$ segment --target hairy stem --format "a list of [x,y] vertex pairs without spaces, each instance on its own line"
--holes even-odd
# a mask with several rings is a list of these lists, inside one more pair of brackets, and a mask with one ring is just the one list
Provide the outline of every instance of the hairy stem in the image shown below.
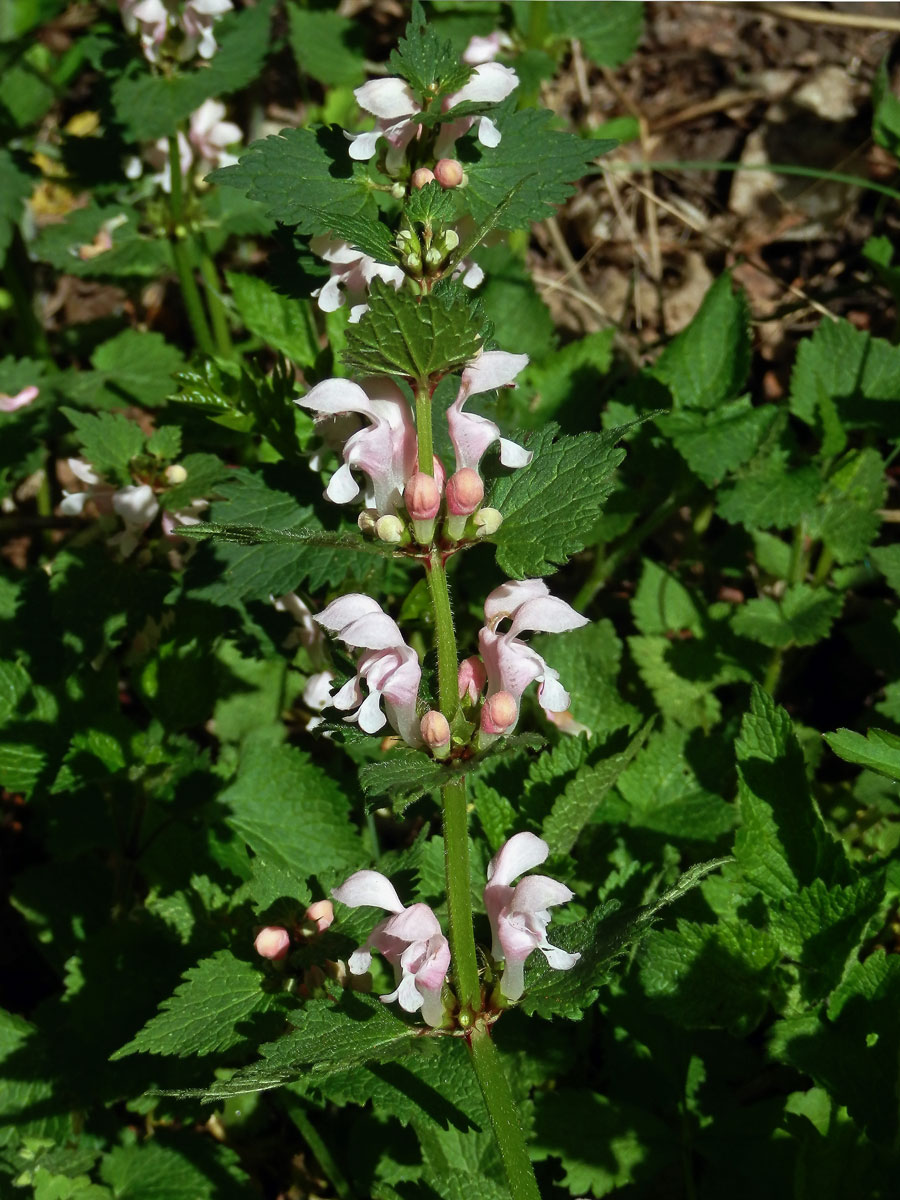
[[206,297],[216,343],[221,357],[234,358],[234,348],[229,327],[227,311],[222,299],[221,282],[216,266],[205,245],[201,245],[199,251],[199,264],[205,287]]
[[445,785],[442,789],[446,887],[449,919],[449,937],[460,1009],[459,1020],[462,1026],[470,1025],[481,1006],[481,991],[473,931],[471,906],[465,778],[459,778]]
[[516,1106],[500,1056],[487,1028],[477,1027],[468,1039],[474,1067],[484,1099],[505,1170],[512,1200],[540,1200],[540,1195],[526,1145]]
[[174,260],[187,316],[199,348],[208,355],[215,355],[215,346],[194,274],[189,248],[185,239],[183,190],[177,137],[173,136],[168,138],[171,181],[170,208],[172,221],[171,240]]
[[434,614],[436,647],[438,658],[438,677],[439,699],[441,710],[451,723],[458,707],[458,670],[457,651],[447,576],[440,551],[435,548],[431,552],[426,564],[426,573]]
[[418,468],[421,473],[428,475],[434,475],[431,398],[431,392],[427,381],[417,381],[415,392],[415,403],[418,449]]

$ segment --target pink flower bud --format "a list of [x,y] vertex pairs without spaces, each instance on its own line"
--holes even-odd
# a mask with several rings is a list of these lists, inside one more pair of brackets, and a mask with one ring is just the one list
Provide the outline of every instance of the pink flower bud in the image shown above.
[[290,937],[286,929],[282,927],[265,927],[260,931],[255,940],[255,949],[262,957],[272,960],[279,960],[285,958],[290,948]]
[[421,167],[414,171],[411,177],[411,187],[416,190],[420,189],[430,182],[434,181],[435,177],[434,173],[429,169],[425,167]]
[[379,518],[375,524],[375,533],[379,539],[390,544],[397,544],[402,541],[404,532],[404,524],[398,517],[389,514]]
[[460,662],[458,674],[458,688],[460,700],[467,696],[471,703],[475,703],[484,687],[487,677],[484,665],[479,657],[472,656]]
[[434,177],[442,188],[448,189],[458,187],[463,179],[463,168],[457,160],[444,158],[438,161],[434,169]]
[[514,725],[518,715],[518,707],[515,699],[509,692],[499,691],[487,699],[482,709],[480,726],[482,731],[489,734],[502,734]]
[[172,464],[165,469],[165,476],[167,483],[173,486],[183,483],[188,477],[188,473],[182,464]]
[[404,493],[404,501],[410,517],[415,521],[427,521],[435,517],[439,511],[441,499],[440,487],[434,477],[417,471],[410,479],[406,486]]
[[317,932],[321,933],[331,925],[334,919],[334,911],[332,902],[327,899],[311,903],[306,910],[306,919],[314,924]]
[[430,710],[423,717],[420,724],[420,730],[425,744],[431,749],[438,749],[450,744],[451,733],[449,723],[444,715],[436,710]]
[[484,485],[476,470],[470,468],[462,468],[449,478],[446,489],[448,511],[454,515],[469,515],[477,509],[484,497]]

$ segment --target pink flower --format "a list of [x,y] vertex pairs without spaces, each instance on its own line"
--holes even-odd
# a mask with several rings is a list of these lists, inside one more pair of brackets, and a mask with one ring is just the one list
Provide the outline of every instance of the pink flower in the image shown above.
[[482,353],[464,368],[457,397],[447,411],[450,438],[456,454],[456,472],[467,467],[477,472],[482,457],[490,445],[499,440],[501,464],[510,467],[521,467],[530,464],[532,454],[510,440],[501,437],[499,427],[486,417],[463,411],[469,397],[513,384],[516,376],[527,364],[529,360],[526,354],[517,355],[502,351],[488,351]]
[[567,886],[546,876],[528,876],[512,887],[512,879],[544,862],[550,852],[547,843],[532,833],[522,832],[510,838],[500,849],[488,866],[484,900],[493,935],[492,957],[506,962],[500,985],[503,996],[512,1001],[519,1000],[524,990],[524,963],[533,950],[540,949],[552,969],[570,970],[581,956],[553,946],[547,941],[546,928],[552,918],[548,908],[569,901],[574,894]]
[[[180,173],[185,177],[195,162],[216,167],[232,165],[237,162],[237,157],[224,148],[242,140],[242,132],[239,126],[223,119],[226,111],[224,104],[214,100],[207,100],[190,116],[188,136],[179,131],[177,137]],[[161,138],[143,148],[143,155],[148,165],[154,169],[153,178],[164,192],[171,193],[171,165],[167,138]],[[142,172],[139,160],[136,169],[129,173],[129,178],[138,178]]]
[[325,260],[330,266],[331,276],[327,283],[312,293],[317,299],[320,310],[327,312],[335,311],[343,305],[345,291],[351,300],[350,323],[357,323],[368,307],[365,301],[371,281],[377,277],[399,289],[405,277],[402,268],[382,263],[352,247],[346,241],[335,241],[323,234],[310,240],[310,249]]
[[160,58],[160,49],[170,29],[179,29],[183,35],[175,50],[177,58],[184,63],[199,53],[201,58],[210,59],[218,48],[213,32],[214,23],[224,14],[233,8],[232,0],[187,0],[183,4],[178,0],[118,0],[124,26],[129,33],[139,33],[143,52],[148,61],[156,64]]
[[39,394],[39,388],[33,385],[24,388],[13,396],[0,392],[0,412],[7,413],[12,413],[33,403]]
[[366,418],[369,424],[348,437],[343,449],[344,465],[331,477],[325,495],[335,503],[348,503],[359,495],[360,489],[352,474],[351,468],[357,468],[369,477],[369,485],[365,499],[368,507],[374,507],[378,515],[394,515],[401,503],[406,483],[416,470],[418,453],[416,433],[408,403],[397,386],[388,379],[366,380],[366,390],[349,380],[337,378],[323,381],[295,402],[322,415],[356,413]]
[[290,937],[287,930],[282,927],[265,927],[257,934],[254,945],[258,954],[265,958],[276,961],[286,957],[290,948]]
[[[357,662],[357,673],[331,699],[332,705],[342,711],[354,710],[343,720],[358,723],[366,733],[377,733],[388,720],[397,733],[410,745],[418,746],[422,742],[416,707],[421,671],[415,651],[405,644],[398,626],[373,599],[353,592],[334,601],[314,619],[352,648],[365,650]],[[368,696],[363,695],[361,683],[366,682]],[[383,699],[385,711],[380,707]]]
[[463,62],[475,66],[491,62],[502,52],[513,50],[513,42],[507,33],[497,30],[486,36],[472,36],[461,56]]
[[225,13],[233,8],[232,0],[187,0],[181,11],[180,24],[187,38],[178,53],[182,61],[192,57],[196,51],[202,59],[210,59],[218,48],[213,32],[214,23]]
[[[488,677],[488,697],[500,691],[509,692],[517,701],[532,681],[539,681],[538,700],[544,709],[553,712],[565,712],[570,706],[570,696],[560,684],[558,672],[549,666],[540,655],[517,636],[522,631],[563,632],[583,627],[588,621],[565,602],[550,595],[546,584],[541,580],[508,581],[490,593],[484,607],[486,624],[479,633],[479,646]],[[506,632],[498,633],[498,627],[506,618],[511,618],[511,625]]]
[[[464,87],[443,101],[444,110],[448,111],[457,105],[465,102],[488,103],[498,103],[503,100],[518,86],[519,81],[514,69],[492,62],[488,62],[476,66],[470,78]],[[442,125],[435,147],[435,153],[438,158],[443,157],[453,143],[477,122],[478,126],[476,136],[481,144],[489,148],[497,147],[501,140],[501,134],[494,123],[486,116],[466,116]]]
[[444,1010],[441,993],[450,963],[449,945],[431,908],[420,902],[405,908],[390,881],[377,871],[360,870],[331,892],[334,898],[350,907],[370,906],[383,909],[392,915],[379,922],[364,943],[348,960],[351,974],[364,974],[370,967],[372,949],[382,954],[394,969],[397,986],[394,992],[380,997],[385,1004],[398,1000],[404,1010],[411,1013],[421,1011],[423,1020],[434,1028],[443,1024]]
[[334,917],[333,903],[329,900],[326,899],[314,902],[307,907],[305,914],[306,920],[314,925],[316,933],[322,933],[333,923]]

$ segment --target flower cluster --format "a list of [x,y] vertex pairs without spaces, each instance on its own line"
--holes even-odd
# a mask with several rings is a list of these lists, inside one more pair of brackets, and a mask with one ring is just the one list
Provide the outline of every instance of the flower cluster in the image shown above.
[[[355,414],[366,422],[345,440],[342,451],[343,464],[331,477],[324,494],[336,504],[355,501],[362,491],[365,509],[359,524],[387,542],[399,542],[412,538],[427,545],[434,535],[443,497],[446,505],[445,535],[453,541],[496,531],[500,516],[490,509],[483,509],[484,487],[480,472],[481,459],[492,444],[499,443],[500,462],[509,467],[523,467],[531,461],[531,453],[500,434],[499,426],[488,418],[464,410],[467,402],[473,396],[514,384],[515,378],[528,362],[528,355],[487,350],[465,367],[456,399],[447,411],[448,430],[455,457],[455,468],[449,478],[442,462],[435,457],[427,470],[419,460],[418,438],[411,408],[398,385],[387,379],[368,379],[360,385],[343,378],[329,379],[318,384],[296,402],[325,420]],[[366,477],[364,491],[354,478],[354,470]],[[410,523],[408,527],[401,518],[404,508]]]
[[[396,990],[380,998],[386,1003],[396,1000],[407,1013],[421,1012],[424,1022],[439,1028],[445,1021],[443,990],[450,964],[450,949],[434,911],[423,902],[404,907],[390,881],[381,872],[360,870],[331,892],[335,899],[349,907],[372,906],[391,914],[378,923],[347,963],[351,974],[358,975],[368,972],[373,950],[378,951],[394,969]],[[545,861],[549,852],[548,844],[534,834],[522,832],[509,839],[489,864],[484,899],[493,938],[492,957],[505,965],[498,991],[509,1001],[519,1000],[524,990],[524,963],[535,948],[542,952],[553,969],[566,970],[574,966],[580,956],[549,945],[545,930],[551,918],[549,908],[567,902],[574,895],[568,887],[546,876],[528,876],[512,887],[513,879]],[[271,958],[286,953],[288,943],[271,935]],[[263,931],[259,936],[270,936],[274,931]]]
[[141,47],[146,58],[152,63],[157,64],[166,51],[180,62],[185,62],[197,55],[204,59],[211,59],[218,47],[214,34],[214,25],[219,18],[233,8],[232,0],[119,0],[123,23],[128,33],[140,35]]
[[159,511],[159,505],[153,488],[150,484],[129,485],[117,489],[107,483],[84,461],[76,458],[69,458],[67,462],[70,470],[77,480],[87,485],[85,489],[77,492],[64,491],[60,507],[62,513],[69,516],[81,515],[90,500],[101,515],[114,513],[121,518],[125,529],[110,541],[119,547],[124,557],[129,556],[137,546],[140,536],[156,517]]
[[[177,137],[179,168],[183,177],[195,166],[202,167],[204,171],[212,167],[222,167],[234,164],[239,160],[228,148],[241,141],[242,131],[238,125],[225,119],[227,109],[220,101],[209,99],[190,115],[187,134],[179,132]],[[152,177],[165,193],[172,193],[172,175],[168,141],[162,138],[144,147],[143,158],[154,172]],[[143,162],[135,156],[126,163],[126,176],[131,179],[138,179],[143,172]]]

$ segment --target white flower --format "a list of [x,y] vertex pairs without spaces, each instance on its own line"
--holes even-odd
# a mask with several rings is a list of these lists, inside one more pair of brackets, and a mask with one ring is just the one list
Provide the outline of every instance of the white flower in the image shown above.
[[0,412],[7,413],[12,413],[31,404],[38,396],[39,390],[36,386],[32,385],[22,389],[14,396],[0,392]]
[[348,960],[351,974],[364,974],[369,968],[373,948],[381,953],[394,968],[396,991],[381,997],[384,1004],[397,1000],[404,1010],[411,1013],[421,1011],[423,1020],[434,1028],[443,1024],[444,1010],[441,993],[450,963],[450,948],[435,915],[429,906],[419,903],[404,907],[390,881],[378,871],[360,870],[331,892],[334,898],[352,908],[370,906],[383,909],[392,915],[378,923],[364,943]]
[[317,298],[319,308],[325,312],[335,311],[345,303],[345,293],[351,298],[351,322],[357,322],[368,307],[365,302],[370,284],[374,278],[379,278],[399,289],[405,277],[401,267],[380,263],[342,241],[335,241],[324,235],[311,238],[310,249],[328,262],[331,272],[331,278],[311,294]]
[[511,837],[500,849],[488,866],[484,900],[493,935],[492,957],[506,962],[500,986],[503,996],[512,1001],[519,1000],[524,990],[524,962],[535,949],[540,949],[551,967],[558,970],[570,970],[581,956],[550,945],[545,930],[551,919],[550,907],[570,901],[574,894],[567,886],[546,876],[528,876],[512,887],[513,879],[545,861],[549,852],[548,844],[532,833],[522,832]]
[[456,471],[467,468],[477,471],[482,457],[490,445],[499,440],[501,464],[510,467],[521,467],[530,464],[533,454],[511,440],[501,437],[499,427],[486,417],[463,411],[469,397],[513,384],[516,377],[530,360],[526,354],[513,354],[503,351],[487,351],[480,354],[464,368],[457,397],[446,411],[450,437],[456,454]]

